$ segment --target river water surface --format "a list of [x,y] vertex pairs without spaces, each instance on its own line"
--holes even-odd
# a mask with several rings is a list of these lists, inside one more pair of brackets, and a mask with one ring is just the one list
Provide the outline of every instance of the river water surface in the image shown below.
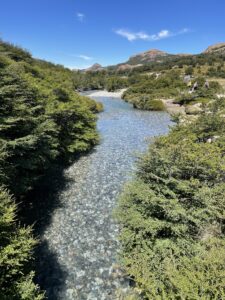
[[[168,127],[171,123],[168,114],[163,112],[146,112],[133,109],[131,105],[119,99],[106,97],[96,98],[104,104],[104,112],[99,114],[98,127],[101,137],[101,142],[92,153],[81,158],[65,171],[65,176],[68,180],[68,184],[59,194],[61,205],[54,212],[50,224],[43,234],[42,238],[57,258],[59,264],[65,272],[65,278],[60,282],[60,278],[54,281],[60,275],[56,273],[46,275],[52,278],[48,278],[47,295],[50,299],[106,300],[117,299],[115,293],[118,288],[125,293],[128,285],[127,281],[121,277],[117,265],[117,255],[119,247],[117,239],[118,228],[113,219],[112,214],[119,194],[124,184],[130,177],[135,168],[135,160],[136,154],[145,151],[148,143],[155,137],[168,132]],[[47,266],[48,260],[43,264]]]

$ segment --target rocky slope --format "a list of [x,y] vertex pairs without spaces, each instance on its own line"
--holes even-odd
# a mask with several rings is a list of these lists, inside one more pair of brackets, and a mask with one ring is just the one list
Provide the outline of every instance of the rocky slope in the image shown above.
[[225,43],[218,43],[213,45],[212,45],[207,48],[203,53],[207,54],[212,53],[218,53],[225,54]]
[[90,67],[84,70],[85,71],[94,71],[92,72],[103,70],[103,68],[100,64],[96,63],[94,64]]
[[142,53],[136,54],[138,55],[131,56],[127,62],[127,64],[133,65],[142,64],[154,61],[159,61],[164,57],[166,57],[171,56],[171,55],[163,51],[156,49],[152,49],[150,50]]

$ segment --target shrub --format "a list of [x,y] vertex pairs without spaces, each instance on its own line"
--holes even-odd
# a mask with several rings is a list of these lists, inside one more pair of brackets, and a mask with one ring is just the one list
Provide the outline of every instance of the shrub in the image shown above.
[[5,300],[11,299],[20,300],[39,300],[44,299],[44,295],[40,292],[38,287],[32,281],[34,274],[31,270],[31,264],[30,266],[32,251],[37,242],[32,236],[32,231],[30,227],[20,227],[17,225],[15,220],[16,206],[8,193],[4,188],[0,188],[0,271],[0,299]]

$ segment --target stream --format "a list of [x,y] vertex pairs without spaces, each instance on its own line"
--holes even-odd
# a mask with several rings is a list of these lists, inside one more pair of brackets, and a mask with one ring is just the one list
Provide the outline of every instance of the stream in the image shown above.
[[117,240],[118,228],[112,216],[118,197],[126,181],[130,179],[135,169],[135,162],[137,154],[146,150],[149,143],[157,136],[167,133],[171,123],[169,115],[164,112],[149,112],[136,110],[129,104],[118,98],[100,97],[94,98],[104,104],[104,112],[99,114],[98,125],[101,141],[89,155],[82,157],[64,172],[67,182],[66,186],[59,192],[60,206],[53,213],[50,224],[45,230],[41,238],[55,256],[59,265],[64,271],[65,276],[61,278],[57,272],[48,272],[48,258],[44,260],[42,276],[48,276],[47,285],[47,293],[48,299],[73,300],[104,300],[117,299],[116,293],[119,289],[124,295],[129,288],[128,280],[122,276],[117,259],[119,244]]

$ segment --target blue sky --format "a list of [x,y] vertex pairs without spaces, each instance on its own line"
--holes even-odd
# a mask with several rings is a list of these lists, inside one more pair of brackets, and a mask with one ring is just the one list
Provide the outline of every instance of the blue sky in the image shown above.
[[204,50],[208,45],[219,42],[225,42],[225,0],[163,0],[159,1],[143,0],[28,0],[0,0],[0,35],[3,40],[8,41],[26,48],[36,57],[44,59],[73,68],[85,68],[96,62],[104,65],[108,65],[126,61],[132,55],[153,48],[160,49],[172,53],[198,53]]

